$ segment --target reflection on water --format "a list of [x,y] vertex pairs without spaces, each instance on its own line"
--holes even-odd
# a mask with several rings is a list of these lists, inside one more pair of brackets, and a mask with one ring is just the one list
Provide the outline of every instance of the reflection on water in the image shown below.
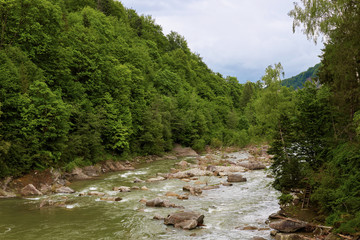
[[[222,186],[217,189],[204,191],[200,197],[190,196],[188,200],[179,200],[173,197],[164,197],[165,193],[170,191],[181,194],[183,186],[190,184],[177,179],[174,179],[152,183],[132,183],[135,177],[145,180],[150,177],[154,177],[158,172],[168,172],[177,161],[166,160],[147,164],[135,171],[120,172],[104,175],[101,179],[77,182],[70,185],[78,192],[74,194],[52,196],[52,198],[68,197],[65,207],[39,209],[38,207],[42,199],[47,197],[20,199],[4,199],[0,201],[0,239],[91,239],[189,239],[190,234],[192,239],[250,239],[255,236],[263,237],[270,240],[269,230],[240,230],[246,226],[253,226],[259,229],[267,228],[265,222],[268,216],[279,209],[277,202],[278,193],[270,186],[271,179],[266,178],[266,171],[250,171],[243,174],[249,181],[242,183],[236,183],[231,187]],[[164,225],[162,221],[152,219],[155,214],[164,216],[178,210],[170,208],[148,208],[138,200],[143,199],[152,199],[156,197],[166,198],[177,205],[182,205],[187,209],[199,212],[205,215],[204,227],[190,231],[183,230]],[[118,196],[124,199],[118,202],[102,201],[100,196],[78,196],[80,192],[87,192],[96,191],[103,192],[110,196]],[[115,186],[146,186],[149,191],[137,190],[126,193],[119,193],[111,190]],[[200,177],[199,180],[211,184],[224,182],[227,178],[209,177]],[[241,158],[243,154],[233,155],[232,159]]]

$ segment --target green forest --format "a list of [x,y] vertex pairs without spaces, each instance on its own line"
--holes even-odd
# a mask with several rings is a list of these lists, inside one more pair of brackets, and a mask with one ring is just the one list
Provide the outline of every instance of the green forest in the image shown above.
[[337,231],[345,233],[360,232],[360,147],[359,143],[360,125],[360,6],[357,1],[347,0],[342,1],[304,0],[304,7],[297,4],[289,14],[294,20],[294,29],[303,26],[303,32],[316,42],[320,36],[326,36],[326,41],[317,75],[319,83],[309,81],[300,89],[284,86],[281,77],[284,70],[279,62],[266,67],[263,77],[258,82],[241,84],[233,77],[225,77],[209,69],[198,54],[191,52],[184,37],[175,32],[165,35],[152,17],[138,14],[135,10],[124,7],[120,1],[108,0],[0,0],[1,33],[0,38],[0,179],[9,176],[20,176],[32,170],[53,167],[70,170],[77,166],[85,166],[109,159],[122,160],[141,155],[160,155],[172,149],[175,143],[201,151],[208,145],[214,148],[229,146],[243,147],[249,144],[270,143],[270,153],[274,155],[274,162],[271,168],[275,176],[274,187],[285,194],[294,189],[310,185],[313,190],[312,201],[317,204],[320,213],[326,216],[327,223],[336,227]]
[[306,81],[316,81],[317,79],[317,73],[319,69],[320,65],[321,64],[317,64],[313,67],[311,67],[306,70],[307,71],[302,72],[299,74],[290,78],[289,78],[282,80],[282,85],[285,86],[289,87],[293,87],[294,89],[303,88]]

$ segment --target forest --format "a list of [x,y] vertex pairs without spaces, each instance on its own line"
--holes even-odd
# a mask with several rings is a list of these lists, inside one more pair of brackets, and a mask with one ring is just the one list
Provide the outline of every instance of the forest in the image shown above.
[[60,168],[67,172],[77,166],[85,166],[109,159],[123,160],[140,155],[160,155],[172,149],[175,143],[190,147],[200,152],[208,145],[214,148],[229,146],[243,147],[249,144],[270,143],[270,153],[275,156],[272,170],[275,177],[274,187],[286,194],[293,189],[310,185],[313,191],[312,201],[317,204],[320,213],[326,216],[326,223],[336,227],[337,231],[345,233],[360,232],[360,113],[359,109],[360,87],[360,7],[358,1],[346,0],[342,1],[304,0],[302,8],[298,3],[289,14],[294,20],[294,29],[303,26],[303,32],[316,42],[321,35],[327,38],[316,81],[307,81],[302,89],[282,86],[281,76],[284,70],[279,62],[267,67],[260,81],[240,84],[236,78],[213,72],[203,61],[200,55],[191,52],[184,37],[174,31],[166,35],[151,16],[139,15],[135,10],[124,7],[121,2],[112,0],[0,0],[1,33],[0,38],[0,179],[9,176],[20,176],[34,169]]

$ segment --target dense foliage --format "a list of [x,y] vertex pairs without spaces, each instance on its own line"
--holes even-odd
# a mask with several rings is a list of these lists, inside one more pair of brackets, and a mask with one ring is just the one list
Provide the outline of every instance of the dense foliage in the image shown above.
[[319,69],[320,65],[321,64],[317,64],[313,67],[311,67],[305,71],[295,76],[282,80],[282,85],[288,87],[293,87],[294,89],[303,88],[306,81],[316,81],[317,77],[317,73]]
[[36,168],[59,167],[70,169],[75,166],[92,164],[110,158],[120,159],[133,155],[161,154],[172,149],[174,142],[202,150],[207,145],[218,147],[225,145],[245,146],[250,140],[247,130],[249,125],[243,111],[259,87],[255,83],[239,84],[236,78],[229,77],[225,78],[209,69],[198,55],[191,52],[184,37],[175,32],[164,35],[160,26],[149,16],[139,16],[134,9],[126,9],[120,2],[111,0],[0,0],[1,33],[0,38],[0,177],[22,174]]
[[[280,63],[268,67],[262,79],[256,83],[239,84],[236,78],[223,76],[210,70],[198,55],[191,52],[184,37],[175,32],[164,35],[160,26],[149,16],[139,16],[135,10],[125,8],[120,2],[112,0],[0,0],[0,178],[11,175],[17,176],[34,169],[57,167],[69,170],[76,166],[90,165],[109,158],[122,159],[135,155],[161,154],[172,149],[175,142],[201,151],[207,144],[216,147],[233,145],[242,146],[256,142],[271,142],[270,152],[275,155],[272,169],[275,176],[274,187],[285,192],[310,184],[314,192],[312,200],[318,204],[320,211],[328,216],[327,221],[343,232],[360,232],[360,147],[359,143],[360,125],[360,7],[357,1],[302,0],[303,9],[298,3],[290,14],[294,19],[294,27],[304,25],[304,32],[316,40],[321,32],[328,40],[323,51],[322,60],[318,73],[318,65],[287,81],[281,81],[282,67]],[[302,89],[297,81],[312,76],[316,73],[320,84],[308,80]],[[290,82],[294,82],[291,88],[285,86]]]
[[296,3],[294,10],[290,11],[290,16],[294,17],[294,27],[303,24],[305,33],[316,41],[320,33],[327,39],[323,52],[321,64],[318,74],[320,86],[308,81],[304,88],[296,91],[294,95],[295,107],[294,115],[283,114],[278,120],[279,126],[276,131],[270,152],[275,154],[274,163],[272,169],[276,177],[274,186],[286,193],[293,188],[311,186],[313,190],[312,201],[317,204],[319,211],[326,216],[327,223],[336,227],[337,231],[348,233],[360,233],[360,146],[359,142],[360,116],[360,54],[360,5],[358,1],[344,0],[345,1],[301,0],[303,7]]

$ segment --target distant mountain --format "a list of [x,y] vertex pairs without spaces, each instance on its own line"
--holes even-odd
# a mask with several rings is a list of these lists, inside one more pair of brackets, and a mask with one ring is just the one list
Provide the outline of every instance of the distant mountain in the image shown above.
[[303,84],[307,81],[306,80],[315,78],[317,77],[317,73],[320,66],[320,62],[318,65],[317,63],[314,67],[310,67],[308,70],[301,73],[297,75],[287,79],[285,79],[282,81],[282,85],[284,86],[291,87],[291,85],[295,89],[299,88],[303,88]]

